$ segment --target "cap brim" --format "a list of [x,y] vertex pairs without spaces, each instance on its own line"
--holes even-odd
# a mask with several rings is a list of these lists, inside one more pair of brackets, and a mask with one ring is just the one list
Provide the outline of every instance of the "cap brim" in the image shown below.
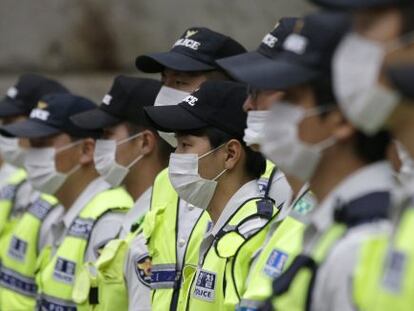
[[101,109],[97,108],[97,109],[90,110],[70,117],[71,121],[77,126],[83,129],[90,130],[96,130],[104,128],[113,126],[121,122],[122,120],[106,112]]
[[0,134],[9,137],[37,138],[46,137],[52,135],[57,134],[61,132],[61,130],[36,120],[31,119],[27,119],[27,120],[15,123],[0,127]]
[[304,66],[282,58],[272,59],[268,58],[257,52],[252,52],[241,55],[219,60],[218,64],[225,70],[235,79],[256,88],[262,89],[281,90],[302,84],[312,80],[319,76],[319,72],[310,69]]
[[137,57],[136,62],[136,67],[141,71],[147,73],[155,73],[162,72],[165,67],[173,70],[180,71],[188,72],[197,71],[208,71],[213,70],[216,68],[209,65],[201,62],[183,54],[178,53],[170,51],[170,52],[148,54]]
[[17,101],[7,97],[0,101],[0,117],[6,117],[19,115],[23,114],[27,114],[27,112],[16,104],[19,102]]
[[209,126],[204,121],[196,117],[191,113],[180,105],[173,105],[169,106],[154,106],[144,107],[144,111],[153,124],[155,128],[161,131],[168,132],[176,132],[192,130],[196,130]]
[[358,9],[365,9],[379,7],[389,5],[398,5],[402,4],[407,3],[412,0],[354,0],[311,0],[311,2],[329,9],[353,10]]
[[393,84],[403,96],[410,98],[414,98],[414,89],[413,85],[414,83],[414,66],[402,66],[400,65],[398,66],[391,67],[387,69],[388,76]]

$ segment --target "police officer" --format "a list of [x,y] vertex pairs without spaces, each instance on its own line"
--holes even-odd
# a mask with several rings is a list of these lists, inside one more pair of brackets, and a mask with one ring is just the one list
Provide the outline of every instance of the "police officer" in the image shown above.
[[[412,1],[379,0],[375,1],[327,1],[318,1],[318,3],[352,11],[354,18],[354,29],[343,41],[337,50],[333,65],[336,88],[335,92],[340,100],[341,108],[353,123],[364,132],[372,134],[385,127],[390,130],[395,138],[399,140],[412,157],[414,153],[412,138],[413,115],[412,98],[412,82],[413,72],[412,67],[414,55],[412,35],[414,28],[413,22],[414,8]],[[376,235],[371,239],[365,242],[362,248],[360,258],[353,277],[353,296],[349,297],[360,310],[411,310],[413,305],[413,279],[414,249],[412,245],[413,212],[412,205],[412,185],[409,181],[401,191],[397,191],[391,211],[393,226],[391,234]],[[358,75],[358,86],[354,81]]]
[[[168,178],[168,171],[164,170],[156,179],[153,188],[150,211],[143,223],[143,234],[148,243],[149,252],[152,259],[152,310],[176,310],[180,288],[182,269],[184,263],[193,264],[197,263],[199,245],[204,233],[204,229],[201,225],[196,229],[193,224],[203,221],[207,223],[209,219],[208,215],[187,202],[179,199]],[[161,106],[177,104],[191,92],[199,87],[201,83],[207,80],[227,79],[227,77],[214,61],[219,58],[240,54],[246,50],[232,38],[203,27],[188,28],[168,52],[154,53],[137,57],[136,64],[139,70],[150,73],[161,72],[162,88],[155,101],[155,106]],[[159,131],[160,136],[175,147],[176,140],[173,134]],[[139,308],[135,302],[135,308]]]
[[[271,187],[269,195],[278,204],[280,195],[285,195],[282,210],[271,225],[266,241],[259,255],[252,264],[250,268],[248,280],[245,285],[246,289],[239,307],[253,310],[259,307],[272,291],[272,280],[282,272],[289,262],[300,250],[300,236],[304,228],[304,216],[312,207],[314,199],[308,190],[308,186],[293,176],[286,176],[293,190],[292,199],[286,197],[290,192],[279,192],[283,184],[277,183]],[[273,58],[283,51],[283,44],[285,40],[293,31],[298,19],[294,18],[282,18],[271,32],[266,34],[257,50],[252,52],[223,59],[218,62],[231,76],[238,80],[249,84],[249,94],[243,109],[248,112],[247,125],[245,132],[244,141],[253,148],[258,149],[263,142],[263,132],[266,119],[269,115],[272,104],[276,101],[282,99],[284,91],[276,88],[271,84],[278,84],[279,78],[274,71],[266,69],[273,66]],[[282,174],[277,180],[284,179]]]
[[[2,131],[8,135],[29,138],[30,146],[25,163],[28,173],[28,177],[34,188],[42,192],[55,195],[63,207],[53,209],[45,221],[52,223],[51,229],[47,234],[44,248],[38,258],[36,281],[38,296],[38,307],[43,310],[69,309],[77,310],[76,304],[72,302],[72,289],[80,267],[85,260],[95,260],[99,254],[99,250],[119,233],[125,212],[132,206],[133,202],[129,195],[121,188],[109,189],[109,185],[99,176],[94,167],[93,158],[95,143],[94,139],[99,133],[82,129],[69,120],[72,115],[95,108],[94,103],[85,98],[68,94],[53,94],[42,98],[37,107],[32,110],[30,119],[10,125],[2,127]],[[26,230],[32,230],[29,226]]]
[[[246,115],[242,108],[246,95],[246,89],[242,84],[218,81],[207,81],[201,85],[200,89],[189,96],[177,106],[155,107],[146,107],[145,111],[160,131],[175,132],[178,142],[176,152],[171,154],[169,166],[169,177],[174,188],[183,199],[201,209],[207,211],[213,222],[201,244],[197,268],[188,265],[183,270],[184,275],[178,310],[210,310],[214,308],[222,310],[233,309],[238,302],[237,294],[242,291],[248,265],[255,252],[260,246],[265,236],[268,221],[277,213],[271,201],[262,198],[256,180],[265,170],[265,161],[261,154],[253,151],[244,144],[242,139],[246,122]],[[255,245],[249,245],[250,238],[255,238]],[[237,270],[235,274],[228,273]]]
[[[0,151],[2,159],[7,163],[16,168],[15,172],[9,177],[4,186],[1,191],[0,198],[0,256],[3,257],[7,251],[12,232],[19,221],[33,201],[37,199],[39,194],[33,190],[31,184],[27,180],[27,176],[23,166],[28,141],[24,139],[11,138],[0,135]],[[18,78],[16,85],[9,88],[6,96],[0,103],[0,118],[3,124],[12,124],[17,121],[26,119],[30,113],[31,109],[36,105],[38,100],[44,95],[52,93],[68,93],[67,89],[56,81],[36,74],[24,74]],[[1,273],[2,277],[0,280],[2,286],[9,286],[3,278],[4,273]],[[0,309],[8,309],[2,304],[8,301],[2,300]],[[25,307],[25,305],[19,305],[19,307]],[[0,292],[4,289],[0,288]]]
[[[383,132],[371,137],[358,132],[345,118],[337,108],[331,84],[331,71],[330,60],[337,45],[348,28],[348,17],[341,14],[324,12],[309,15],[298,21],[296,29],[284,42],[284,51],[274,59],[273,68],[274,73],[279,75],[280,86],[285,92],[283,99],[273,105],[270,118],[265,126],[265,142],[262,146],[263,153],[274,161],[287,173],[294,175],[304,181],[309,181],[310,187],[318,202],[318,206],[309,214],[309,222],[302,235],[302,251],[295,258],[287,270],[275,279],[273,286],[274,293],[273,306],[278,310],[334,310],[338,307],[345,311],[354,307],[344,304],[344,297],[349,297],[349,281],[362,241],[372,232],[388,229],[386,222],[381,220],[386,218],[390,200],[390,191],[393,186],[392,170],[389,164],[385,162],[386,150],[389,143],[389,135]],[[291,157],[285,156],[288,151]]]
[[75,124],[84,129],[95,130],[103,129],[103,139],[97,139],[95,151],[95,167],[104,179],[114,187],[122,184],[135,201],[133,208],[125,215],[122,230],[118,237],[126,241],[114,240],[101,253],[106,262],[100,266],[101,261],[96,261],[97,277],[97,286],[88,293],[83,284],[79,284],[79,294],[83,296],[82,300],[91,302],[90,296],[96,295],[93,291],[97,291],[97,296],[94,300],[94,310],[113,310],[118,309],[127,310],[129,305],[132,310],[137,303],[142,309],[150,309],[149,283],[150,277],[147,265],[150,261],[147,248],[139,243],[135,243],[133,248],[129,248],[129,244],[136,234],[138,228],[134,228],[132,236],[127,236],[135,222],[140,222],[149,209],[153,182],[158,173],[167,166],[172,147],[159,137],[156,130],[149,123],[144,114],[143,107],[153,105],[162,83],[155,80],[130,77],[126,76],[117,76],[114,81],[112,88],[104,98],[103,102],[98,108],[73,116],[72,119]]

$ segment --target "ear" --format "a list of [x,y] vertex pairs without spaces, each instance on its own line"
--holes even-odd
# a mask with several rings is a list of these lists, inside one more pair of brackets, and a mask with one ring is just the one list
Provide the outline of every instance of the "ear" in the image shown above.
[[87,138],[81,143],[80,148],[81,146],[81,151],[80,164],[83,165],[87,165],[93,163],[94,155],[95,144],[95,140],[91,138]]
[[153,132],[149,130],[144,130],[141,136],[136,138],[136,143],[140,145],[138,146],[141,151],[141,154],[146,155],[147,155],[153,152],[155,148],[157,140],[156,134]]
[[331,121],[334,127],[333,131],[333,135],[336,139],[338,141],[345,141],[350,139],[354,136],[357,131],[353,125],[347,120],[344,117],[338,110],[337,112],[333,112],[331,117],[335,119]]
[[231,139],[225,146],[224,151],[227,153],[226,156],[224,167],[225,169],[232,170],[237,164],[240,160],[242,156],[242,152],[243,147],[241,143],[237,140],[235,139]]

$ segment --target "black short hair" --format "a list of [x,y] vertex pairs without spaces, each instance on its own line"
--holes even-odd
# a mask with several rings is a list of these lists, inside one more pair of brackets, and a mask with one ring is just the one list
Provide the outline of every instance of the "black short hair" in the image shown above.
[[402,17],[402,24],[403,22],[402,29],[402,35],[409,33],[414,31],[414,3],[410,2],[400,7],[400,9]]
[[[361,159],[366,163],[372,163],[386,159],[387,155],[387,149],[391,141],[391,137],[388,131],[382,131],[372,136],[368,136],[358,130],[355,136],[354,150],[360,159]],[[325,76],[311,82],[310,86],[313,92],[317,106],[337,105],[337,101],[335,97],[332,85],[332,79],[330,75],[326,74]],[[322,117],[326,115],[326,113],[322,113]]]
[[246,155],[245,169],[248,176],[254,179],[260,178],[264,173],[266,169],[266,161],[262,154],[254,151],[250,148],[246,146],[245,142],[243,140],[214,127],[207,127],[196,131],[186,132],[179,133],[184,135],[186,134],[196,136],[207,136],[212,147],[212,148],[216,148],[233,139],[237,139],[241,144]]
[[172,146],[170,145],[160,137],[156,129],[153,128],[153,127],[148,124],[138,125],[134,123],[128,122],[126,122],[127,129],[130,136],[134,135],[144,130],[149,130],[154,133],[157,137],[158,154],[160,162],[166,165],[168,164],[169,159],[170,155],[174,150]]

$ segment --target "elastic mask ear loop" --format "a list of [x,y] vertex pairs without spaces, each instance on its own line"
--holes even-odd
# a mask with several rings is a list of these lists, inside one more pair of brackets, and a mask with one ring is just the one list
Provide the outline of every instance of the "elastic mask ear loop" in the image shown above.
[[223,147],[226,143],[224,143],[215,148],[202,155],[198,157],[198,160],[200,160],[208,156],[218,150]]
[[137,133],[124,139],[117,141],[117,146],[121,145],[127,142],[132,140],[133,139],[142,135],[143,135],[143,132],[138,132],[140,133]]
[[[131,136],[121,140],[117,142],[117,146],[121,145],[138,137],[144,134],[143,133],[142,131]],[[128,165],[127,164],[126,168],[129,169],[133,166],[140,160],[145,156],[142,154],[141,154]]]
[[79,140],[74,142],[73,142],[57,149],[55,153],[57,154],[69,149],[70,149],[75,146],[78,145],[83,142],[83,140]]
[[140,155],[127,166],[125,167],[129,169],[133,166],[140,160],[145,156],[142,154]]
[[227,167],[226,169],[225,169],[214,178],[213,177],[213,181],[217,181],[222,175],[228,171]]

